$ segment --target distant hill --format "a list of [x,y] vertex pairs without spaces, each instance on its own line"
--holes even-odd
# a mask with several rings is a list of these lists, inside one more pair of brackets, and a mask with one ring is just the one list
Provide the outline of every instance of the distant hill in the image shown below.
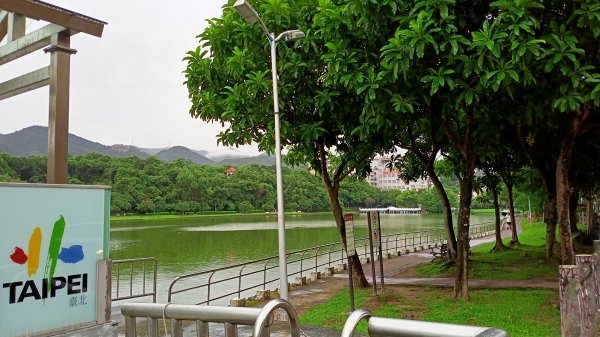
[[[265,154],[253,157],[240,157],[236,156],[232,158],[225,156],[221,156],[216,160],[212,160],[207,157],[208,152],[203,150],[194,150],[181,146],[159,149],[139,148],[134,146],[119,144],[107,146],[69,133],[69,155],[78,156],[93,153],[97,153],[114,157],[128,157],[135,156],[141,158],[146,158],[153,155],[163,161],[169,162],[174,161],[180,158],[194,163],[206,165],[229,165],[236,166],[254,164],[269,166],[275,165],[274,157],[270,157]],[[39,126],[31,126],[10,134],[0,134],[0,151],[16,156],[47,155],[47,127]]]
[[275,158],[267,155],[268,154],[260,154],[262,155],[251,157],[244,157],[224,158],[216,162],[220,165],[242,166],[245,165],[256,164],[266,166],[275,166]]
[[170,162],[182,158],[194,163],[198,164],[209,165],[215,165],[215,162],[200,154],[194,151],[182,146],[177,146],[158,152],[155,156],[163,161]]

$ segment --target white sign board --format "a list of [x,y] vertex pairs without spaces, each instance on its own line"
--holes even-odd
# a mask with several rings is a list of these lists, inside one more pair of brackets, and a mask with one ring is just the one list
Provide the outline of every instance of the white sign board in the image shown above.
[[355,246],[354,233],[353,218],[352,214],[346,214],[348,215],[344,215],[345,224],[346,236],[346,240],[347,252],[348,256],[351,256],[356,255]]
[[0,337],[31,335],[96,321],[96,287],[97,261],[108,257],[109,227],[109,205],[110,191],[108,187],[34,184],[0,184],[0,270]]
[[380,229],[379,212],[375,211],[370,211],[369,214],[371,221],[371,232],[373,243],[373,247],[376,248],[380,246]]

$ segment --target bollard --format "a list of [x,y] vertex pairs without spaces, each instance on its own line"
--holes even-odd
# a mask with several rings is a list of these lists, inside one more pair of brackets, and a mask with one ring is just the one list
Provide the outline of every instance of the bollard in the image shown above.
[[578,294],[580,270],[579,266],[571,265],[561,265],[559,268],[559,293],[561,322],[561,337],[580,337],[581,330],[580,317],[580,310]]
[[328,267],[326,270],[326,274],[327,276],[331,276],[335,274],[335,268],[333,267]]
[[268,289],[261,289],[263,290],[258,290],[255,297],[256,300],[266,300],[270,299],[270,290]]
[[246,300],[242,298],[234,298],[230,300],[230,302],[229,306],[232,307],[245,307],[245,302]]
[[595,337],[597,329],[596,318],[596,311],[594,291],[594,279],[592,271],[592,255],[586,254],[576,255],[576,262],[582,273],[580,277],[580,282],[579,297],[581,317],[581,337]]
[[343,271],[347,270],[347,264],[343,263],[342,264],[338,264],[338,269],[339,271]]
[[366,259],[366,263],[369,264],[370,262],[370,257],[367,257]]
[[296,279],[296,283],[299,285],[306,285],[307,283],[307,278],[304,276],[300,277],[297,277]]
[[597,316],[600,317],[600,240],[594,240],[593,247],[594,247],[594,251],[592,255],[592,270],[594,277],[594,293],[596,301]]
[[392,258],[392,253],[387,253],[387,258],[390,259]]
[[317,281],[315,280],[321,279],[321,273],[319,272],[311,272],[311,280],[313,281]]

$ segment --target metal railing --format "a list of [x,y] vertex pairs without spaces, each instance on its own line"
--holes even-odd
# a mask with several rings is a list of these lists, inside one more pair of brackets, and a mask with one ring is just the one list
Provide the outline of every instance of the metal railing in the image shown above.
[[[183,275],[176,278],[169,284],[167,302],[180,302],[179,297],[185,295],[185,303],[204,304],[209,305],[213,302],[235,296],[239,298],[253,290],[266,290],[270,284],[275,284],[279,282],[277,255],[266,258],[200,272]],[[288,277],[304,277],[313,271],[318,278],[320,270],[324,267],[326,272],[330,272],[332,267],[346,263],[346,255],[341,243],[337,242],[291,252],[287,254],[288,268]],[[428,231],[382,235],[382,253],[386,255],[399,255],[426,249],[445,243],[446,233],[444,229],[433,229]],[[470,237],[473,238],[494,233],[494,223],[489,223],[471,226]],[[370,256],[368,237],[354,240],[358,256],[364,261]]]
[[359,322],[363,319],[367,320],[369,337],[411,337],[415,336],[428,337],[509,337],[508,333],[502,330],[493,328],[441,323],[419,321],[376,317],[368,310],[362,309],[358,309],[351,314],[347,320],[342,331],[341,337],[353,337],[354,330]]
[[[152,296],[152,302],[155,303],[157,295],[157,260],[152,256],[147,258],[141,258],[117,260],[112,260],[112,276],[113,280],[112,297],[112,301],[117,301]],[[126,278],[124,283],[122,278]]]
[[165,330],[167,330],[166,320],[170,320],[171,337],[183,337],[183,322],[188,321],[196,321],[196,337],[209,337],[209,323],[224,323],[225,337],[238,337],[238,325],[253,326],[253,336],[270,337],[270,328],[273,322],[274,310],[281,309],[286,312],[290,325],[291,337],[300,337],[300,333],[297,315],[295,310],[289,302],[280,299],[276,299],[269,302],[262,308],[251,308],[189,305],[142,303],[134,303],[124,304],[121,308],[121,312],[125,318],[125,337],[133,337],[137,335],[137,318],[145,318],[147,325],[147,337],[159,337],[159,319],[165,320]]

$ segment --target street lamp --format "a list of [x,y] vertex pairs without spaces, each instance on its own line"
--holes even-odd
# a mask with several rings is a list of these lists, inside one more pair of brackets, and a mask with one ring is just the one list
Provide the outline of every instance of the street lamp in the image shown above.
[[277,195],[278,236],[279,260],[280,282],[280,298],[288,301],[288,289],[285,233],[284,208],[282,177],[281,152],[280,127],[277,78],[276,57],[276,50],[278,42],[282,39],[285,41],[291,41],[302,38],[306,35],[301,30],[289,30],[282,33],[275,37],[275,34],[268,31],[265,24],[258,14],[246,0],[236,0],[234,7],[246,22],[252,24],[258,22],[269,40],[271,51],[272,78],[273,88],[275,135],[276,173]]

